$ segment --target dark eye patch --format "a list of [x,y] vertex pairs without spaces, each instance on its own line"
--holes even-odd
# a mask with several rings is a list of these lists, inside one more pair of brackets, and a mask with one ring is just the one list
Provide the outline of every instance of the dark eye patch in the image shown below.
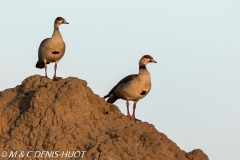
[[152,57],[148,55],[145,55],[144,58],[148,59],[152,59]]
[[59,21],[64,19],[62,17],[59,17],[55,18]]

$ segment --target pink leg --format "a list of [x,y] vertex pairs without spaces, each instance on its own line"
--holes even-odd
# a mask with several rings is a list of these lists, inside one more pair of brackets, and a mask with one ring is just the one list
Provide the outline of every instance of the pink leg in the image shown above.
[[47,65],[48,64],[44,63],[45,71],[45,76],[41,76],[49,79],[49,77],[47,75]]
[[130,115],[129,108],[129,103],[127,99],[126,103],[127,107],[127,114],[129,115],[127,115],[130,120],[132,120],[132,116]]
[[55,63],[54,68],[54,74],[53,81],[59,81],[57,80],[62,79],[62,77],[56,77],[57,63]]
[[134,121],[136,120],[135,116],[136,104],[138,102],[134,101],[133,108],[133,112],[132,117]]

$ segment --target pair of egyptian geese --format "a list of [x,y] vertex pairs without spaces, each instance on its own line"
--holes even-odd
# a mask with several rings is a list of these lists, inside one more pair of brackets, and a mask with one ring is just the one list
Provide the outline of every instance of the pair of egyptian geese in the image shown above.
[[[142,98],[146,96],[149,92],[151,88],[151,79],[150,74],[146,68],[147,63],[157,63],[152,56],[148,55],[144,55],[139,62],[139,74],[134,74],[127,76],[117,83],[104,98],[108,98],[107,102],[114,103],[118,99],[122,99],[126,100],[127,111],[127,115],[129,119],[134,121],[136,120],[135,115],[136,103]],[[56,17],[54,24],[54,29],[52,37],[46,39],[41,42],[38,52],[38,60],[36,64],[36,68],[45,68],[45,75],[44,77],[48,78],[47,73],[47,64],[52,63],[50,62],[55,62],[54,71],[53,82],[63,78],[56,76],[57,65],[59,61],[63,56],[65,52],[65,44],[58,27],[62,24],[69,24],[65,19],[61,17]],[[133,108],[133,113],[131,116],[129,110],[129,101],[134,101]]]

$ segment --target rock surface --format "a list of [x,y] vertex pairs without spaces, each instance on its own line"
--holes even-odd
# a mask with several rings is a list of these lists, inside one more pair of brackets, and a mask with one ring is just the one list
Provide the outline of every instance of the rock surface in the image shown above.
[[0,154],[5,150],[6,158],[0,155],[0,159],[55,159],[74,159],[97,160],[208,160],[207,156],[202,150],[198,149],[188,153],[182,150],[164,134],[157,131],[153,125],[146,122],[136,121],[136,123],[129,120],[125,115],[121,113],[117,106],[107,103],[104,99],[97,95],[87,86],[87,82],[74,77],[71,77],[55,82],[37,75],[29,77],[23,81],[21,85],[0,92]]

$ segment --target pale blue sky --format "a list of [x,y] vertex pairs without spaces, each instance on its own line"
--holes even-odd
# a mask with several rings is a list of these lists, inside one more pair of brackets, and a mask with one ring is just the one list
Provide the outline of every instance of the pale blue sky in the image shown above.
[[[44,75],[44,70],[36,69],[37,51],[40,43],[44,38],[51,37],[53,29],[53,21],[58,16],[64,17],[70,24],[61,26],[60,30],[66,44],[66,53],[59,63],[57,75],[65,78],[71,76],[86,80],[95,93],[104,96],[122,77],[138,72],[138,62],[142,55],[151,54],[158,63],[147,66],[152,76],[152,89],[148,96],[137,103],[136,118],[152,123],[159,131],[164,133],[182,149],[188,151],[198,148],[202,149],[212,160],[239,160],[238,154],[240,150],[240,104],[240,1],[220,1],[215,0],[189,1],[185,0],[177,1],[170,0],[166,1],[157,0],[147,1],[140,0],[128,1],[112,1],[108,0],[98,1],[81,1],[77,0],[65,1],[29,1],[1,2],[0,9],[1,26],[0,31],[0,60],[1,68],[0,90],[13,87],[20,84],[26,77],[36,74]],[[125,100],[118,100],[116,104],[126,114]],[[53,64],[49,64],[48,69],[49,78],[53,76]]]

